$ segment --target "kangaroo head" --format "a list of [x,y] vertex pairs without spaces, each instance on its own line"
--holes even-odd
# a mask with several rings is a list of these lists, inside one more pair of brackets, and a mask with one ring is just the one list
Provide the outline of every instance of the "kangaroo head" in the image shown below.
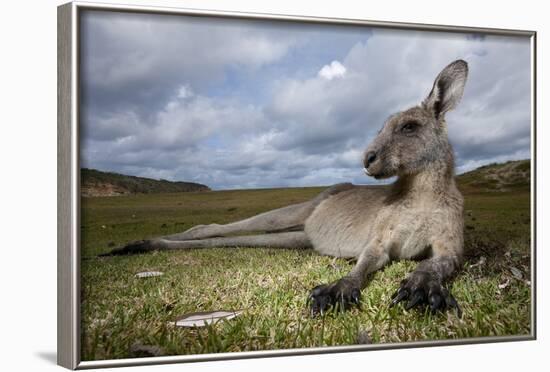
[[415,174],[427,169],[430,165],[443,162],[448,164],[453,162],[453,156],[451,147],[448,141],[446,126],[444,118],[445,113],[455,108],[461,99],[468,73],[468,67],[466,62],[462,60],[457,60],[445,67],[438,75],[429,94],[420,105],[395,114],[389,117],[378,135],[367,148],[364,158],[364,169],[368,175],[379,179],[410,174]]

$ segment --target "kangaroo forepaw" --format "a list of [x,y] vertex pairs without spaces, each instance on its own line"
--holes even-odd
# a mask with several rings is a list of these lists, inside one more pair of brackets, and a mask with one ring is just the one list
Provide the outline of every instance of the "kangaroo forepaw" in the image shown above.
[[462,317],[462,312],[456,300],[442,284],[429,273],[423,272],[413,272],[408,278],[402,281],[399,289],[393,294],[390,307],[404,301],[408,301],[404,308],[408,310],[414,307],[428,306],[433,314],[439,311],[444,311],[450,309],[456,309],[458,317]]
[[311,317],[315,316],[319,314],[323,315],[327,310],[334,306],[337,310],[342,311],[348,310],[353,305],[360,306],[360,288],[349,279],[343,278],[333,283],[320,285],[313,288],[308,298],[308,303],[310,307]]
[[114,249],[108,253],[102,254],[99,256],[108,256],[125,255],[147,253],[155,250],[159,250],[161,247],[155,241],[151,240],[142,240],[138,241],[131,242],[124,246],[119,248]]

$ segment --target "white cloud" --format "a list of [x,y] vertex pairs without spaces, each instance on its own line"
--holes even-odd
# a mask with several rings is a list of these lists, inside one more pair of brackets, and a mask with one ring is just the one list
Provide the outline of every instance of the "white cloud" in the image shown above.
[[183,80],[196,91],[209,88],[213,84],[222,84],[227,68],[256,69],[279,60],[285,56],[291,46],[298,42],[290,35],[279,35],[277,29],[257,27],[244,20],[218,19],[213,20],[193,17],[97,11],[86,11],[82,17],[82,72],[86,77],[87,85],[106,101],[110,100],[119,103],[125,98],[130,102],[135,103],[139,100],[151,106],[152,98],[164,100],[167,92],[175,89]]
[[93,123],[93,125],[84,125],[82,128],[82,136],[89,140],[100,141],[119,141],[124,138],[128,138],[134,136],[142,130],[146,126],[137,114],[130,110],[125,109],[112,113],[104,113],[98,112],[88,113],[87,122]]
[[[341,55],[321,59],[330,62],[318,71],[319,62],[292,60],[297,39],[308,45],[303,36],[279,37],[274,27],[218,25],[213,22],[207,32],[199,33],[203,23],[196,21],[192,27],[177,21],[144,23],[125,19],[112,22],[92,20],[97,23],[97,44],[88,68],[91,95],[133,98],[126,104],[118,103],[106,110],[107,103],[89,108],[87,116],[82,151],[84,165],[136,175],[201,182],[216,188],[324,185],[347,181],[362,183],[373,182],[362,174],[361,159],[363,151],[390,114],[418,103],[427,95],[437,74],[447,63],[462,57],[469,62],[470,74],[463,100],[458,109],[448,115],[449,136],[458,153],[458,172],[490,162],[529,156],[529,118],[530,112],[529,77],[529,42],[525,39],[490,37],[469,40],[465,35],[403,31],[375,30],[367,40],[358,43]],[[269,91],[265,96],[241,97],[236,69],[250,76],[259,89]],[[303,69],[309,73],[281,74],[275,78],[262,76],[262,65],[285,66],[286,71]]]
[[177,98],[180,99],[184,99],[192,97],[194,95],[191,88],[190,87],[186,85],[181,85],[183,86],[180,86],[177,92]]
[[363,151],[389,115],[419,103],[428,93],[438,72],[455,59],[462,58],[468,60],[470,72],[463,101],[456,111],[447,115],[450,139],[458,153],[459,164],[471,158],[482,157],[488,161],[503,154],[524,154],[516,151],[529,147],[530,111],[529,43],[527,39],[495,37],[473,40],[461,34],[453,34],[375,30],[367,42],[356,44],[344,58],[347,78],[329,82],[323,79],[289,79],[280,84],[268,112],[277,120],[280,133],[271,141],[274,146],[282,149],[291,148],[304,152],[327,155],[326,151]]
[[343,65],[338,61],[332,61],[331,64],[323,66],[323,68],[318,72],[318,76],[328,80],[331,80],[335,78],[339,78],[343,77],[346,73],[346,69],[344,65]]

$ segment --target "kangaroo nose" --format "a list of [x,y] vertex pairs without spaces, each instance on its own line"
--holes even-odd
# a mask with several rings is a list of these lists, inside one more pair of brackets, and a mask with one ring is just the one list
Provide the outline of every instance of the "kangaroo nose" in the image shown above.
[[365,168],[368,168],[370,164],[372,164],[376,159],[376,154],[374,151],[370,151],[366,153],[364,162]]

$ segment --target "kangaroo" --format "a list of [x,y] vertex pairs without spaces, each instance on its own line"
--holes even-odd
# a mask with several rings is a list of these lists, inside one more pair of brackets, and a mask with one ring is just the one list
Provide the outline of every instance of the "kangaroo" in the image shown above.
[[[397,176],[396,182],[388,186],[358,186],[347,183],[330,187],[311,200],[270,211],[236,222],[223,225],[199,225],[181,233],[135,242],[114,250],[111,254],[143,253],[153,250],[185,249],[189,248],[251,246],[258,247],[312,248],[320,254],[358,259],[355,265],[346,276],[332,283],[318,285],[312,289],[308,297],[311,315],[322,314],[332,307],[345,310],[360,304],[361,291],[365,286],[368,275],[382,268],[392,260],[405,259],[422,259],[415,270],[405,278],[391,300],[390,306],[406,301],[406,309],[428,305],[432,312],[455,309],[461,317],[460,306],[444,285],[461,265],[463,249],[463,197],[457,188],[454,177],[454,157],[447,133],[445,114],[456,107],[462,97],[468,73],[468,64],[462,60],[457,60],[445,67],[438,75],[428,95],[419,105],[389,116],[377,136],[367,148],[363,160],[365,173],[377,180]],[[262,231],[266,234],[237,236],[233,234]]]

